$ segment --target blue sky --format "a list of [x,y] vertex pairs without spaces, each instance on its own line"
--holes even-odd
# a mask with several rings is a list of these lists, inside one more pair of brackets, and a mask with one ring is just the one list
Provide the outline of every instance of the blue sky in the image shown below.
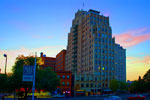
[[[123,36],[128,36],[128,38],[132,40],[131,43],[133,44],[118,42],[122,45],[127,49],[127,57],[132,57],[138,59],[142,61],[141,56],[142,57],[150,56],[149,49],[150,37],[150,1],[148,0],[1,0],[0,3],[0,60],[4,61],[2,54],[6,52],[11,56],[13,52],[17,52],[17,50],[22,50],[24,47],[23,51],[28,53],[36,51],[36,50],[40,52],[40,50],[45,52],[49,56],[54,56],[62,49],[66,47],[67,43],[67,35],[70,30],[71,24],[75,14],[78,9],[83,9],[83,1],[84,3],[84,10],[88,11],[90,9],[94,9],[100,11],[104,16],[109,16],[110,20],[110,24],[112,28],[113,35],[119,35],[118,38],[119,39],[121,34],[126,34]],[[11,69],[11,66],[13,63],[14,58],[10,58],[11,62],[9,69]],[[130,64],[127,60],[127,66],[130,71]],[[0,68],[4,65],[0,62]],[[137,31],[144,29],[143,31],[139,32]],[[39,49],[44,47],[48,49]],[[127,72],[128,76],[131,74]],[[125,42],[129,40],[124,40]],[[132,36],[127,35],[131,34]],[[19,54],[21,53],[18,53],[15,55]],[[137,77],[137,73],[135,76]],[[137,33],[139,34],[133,34]],[[149,63],[149,57],[148,60]],[[144,63],[140,62],[138,63]],[[54,48],[52,49],[49,48]],[[3,71],[3,66],[2,69]],[[139,74],[142,75],[144,74]]]

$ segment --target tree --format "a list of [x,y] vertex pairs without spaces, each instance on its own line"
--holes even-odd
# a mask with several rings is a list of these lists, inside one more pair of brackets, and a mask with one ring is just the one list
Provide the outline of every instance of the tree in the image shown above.
[[41,70],[37,70],[36,77],[36,84],[37,82],[36,87],[38,90],[44,89],[43,90],[51,92],[55,90],[57,85],[58,87],[60,84],[60,82],[58,78],[57,77],[56,73],[52,71],[52,68],[48,67],[46,68],[45,68]]
[[129,90],[131,93],[135,93],[139,90],[137,88],[138,86],[138,81],[133,81],[130,86],[129,89]]
[[129,90],[130,92],[135,93],[141,93],[145,92],[146,88],[147,88],[145,83],[144,80],[139,77],[139,80],[135,81],[132,81],[134,82],[130,85]]
[[116,92],[119,87],[119,82],[116,80],[111,80],[110,83],[109,87],[110,86],[109,88],[114,92]]
[[7,89],[7,75],[5,74],[0,74],[0,92],[2,93],[7,92],[6,89],[7,91],[6,87]]
[[120,81],[119,84],[119,89],[124,91],[127,90],[128,90],[128,84],[125,82]]
[[138,93],[137,92],[141,93],[150,91],[150,68],[145,74],[143,77],[143,79],[141,79],[140,75],[138,80],[133,82],[129,88],[130,93],[131,92],[132,92],[136,93],[134,92]]
[[145,74],[143,77],[143,79],[145,83],[146,87],[146,91],[149,91],[150,93],[150,68]]
[[[26,99],[27,98],[27,94],[32,90],[32,82],[23,82],[22,79],[23,69],[23,65],[34,65],[34,59],[36,58],[32,57],[28,57],[20,56],[18,57],[17,58],[15,64],[13,67],[12,72],[14,73],[9,77],[8,82],[9,80],[9,86],[10,90],[8,91],[15,91],[16,89],[19,90],[22,88],[24,89],[25,94],[24,98]],[[39,65],[39,60],[37,57],[37,63],[36,61],[37,65],[36,74],[35,86],[37,87],[35,87],[39,92],[42,89],[46,91],[49,91],[50,92],[56,89],[56,86],[58,86],[60,82],[58,78],[57,77],[56,73],[51,70],[51,68],[49,68],[41,69]]]
[[150,68],[145,74],[143,77],[144,80],[150,82]]

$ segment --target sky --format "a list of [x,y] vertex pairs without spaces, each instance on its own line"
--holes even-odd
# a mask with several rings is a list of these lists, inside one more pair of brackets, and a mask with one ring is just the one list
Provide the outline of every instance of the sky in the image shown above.
[[4,53],[6,53],[8,57],[8,61],[7,72],[11,72],[12,66],[14,65],[15,59],[18,55],[34,55],[35,52],[37,52],[39,57],[40,52],[44,52],[47,56],[51,57],[55,57],[57,53],[61,51],[62,49],[66,49],[67,43],[67,36],[70,30],[71,24],[72,26],[72,21],[78,9],[83,9],[87,11],[90,9],[94,9],[95,10],[100,11],[100,15],[109,16],[110,25],[112,29],[112,34],[116,39],[116,43],[118,43],[126,49],[127,78],[127,80],[137,80],[139,76],[143,76],[150,67],[150,7],[150,0],[0,0],[0,68],[3,70],[0,72],[4,73],[5,59],[3,56]]

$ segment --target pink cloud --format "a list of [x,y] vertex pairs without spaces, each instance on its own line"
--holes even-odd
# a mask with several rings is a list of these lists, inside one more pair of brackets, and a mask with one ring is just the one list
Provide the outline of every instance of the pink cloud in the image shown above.
[[149,66],[150,66],[150,56],[145,56],[143,60],[141,61],[144,63]]
[[110,14],[111,13],[107,12],[102,15],[106,16],[110,16]]
[[148,55],[149,56],[139,57],[141,58],[137,57],[128,56],[127,59],[131,65],[132,64],[142,63],[146,65],[150,65],[150,56]]
[[116,43],[118,43],[122,45],[122,46],[126,48],[129,47],[136,45],[147,40],[150,40],[150,32],[145,32],[148,31],[148,28],[139,28],[141,29],[132,30],[116,35],[114,35],[116,39]]

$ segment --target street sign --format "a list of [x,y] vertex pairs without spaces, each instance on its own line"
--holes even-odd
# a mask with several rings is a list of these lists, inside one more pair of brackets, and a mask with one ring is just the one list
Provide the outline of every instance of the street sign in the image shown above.
[[23,66],[23,81],[33,81],[33,70],[34,66]]

